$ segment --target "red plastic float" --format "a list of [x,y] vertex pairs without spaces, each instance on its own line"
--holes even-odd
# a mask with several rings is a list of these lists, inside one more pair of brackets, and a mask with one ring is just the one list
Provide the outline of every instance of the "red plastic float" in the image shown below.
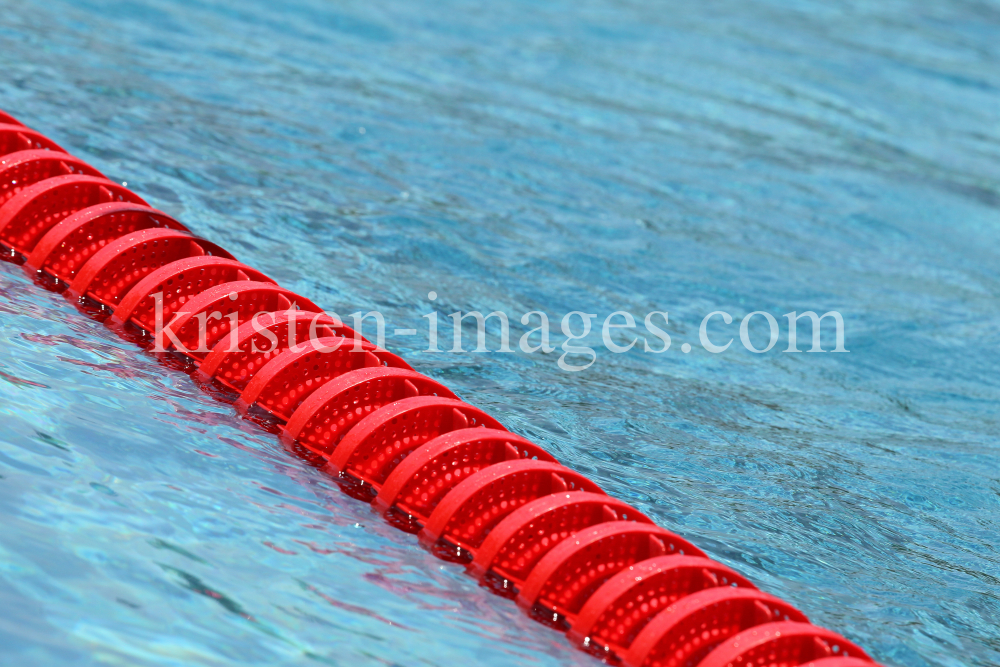
[[275,357],[262,368],[247,385],[235,405],[238,410],[245,412],[253,405],[257,405],[283,422],[287,422],[291,415],[312,393],[333,379],[363,368],[389,368],[400,369],[405,373],[415,373],[406,362],[399,357],[368,342],[361,342],[361,349],[356,349],[354,340],[342,337],[327,337],[302,343],[296,351],[288,349]]
[[652,557],[672,554],[705,556],[699,549],[684,539],[658,526],[629,521],[612,521],[582,530],[571,538],[559,543],[535,565],[517,596],[517,604],[527,612],[543,617],[550,615],[571,625],[575,617],[589,597],[606,581],[629,566]]
[[97,204],[118,201],[147,205],[140,197],[126,188],[102,177],[79,175],[56,176],[41,181],[18,192],[0,208],[0,243],[11,249],[12,253],[30,254],[44,234],[61,221],[83,208]]
[[20,124],[10,123],[0,123],[0,156],[5,156],[19,151],[30,150],[47,150],[65,153],[62,148],[43,135]]
[[162,325],[165,329],[187,301],[220,284],[241,281],[273,282],[263,274],[237,261],[218,257],[200,256],[175,261],[154,271],[141,280],[127,293],[111,316],[112,323],[119,326],[130,323],[148,332],[155,331],[158,294],[162,295]]
[[743,631],[720,644],[699,663],[699,667],[779,667],[796,666],[826,658],[855,658],[871,662],[870,657],[859,647],[835,632],[808,623],[783,621],[759,625]]
[[567,636],[572,642],[586,646],[611,647],[607,650],[620,654],[630,647],[635,637],[656,614],[681,599],[699,591],[717,587],[757,589],[752,583],[740,574],[722,564],[703,557],[675,555],[651,558],[634,564],[608,580],[589,597],[572,624]]
[[[471,561],[468,571],[503,596],[517,592],[517,604],[541,621],[569,629],[571,640],[611,660],[623,658],[628,665],[692,665],[708,652],[700,667],[858,667],[872,663],[861,649],[833,632],[808,624],[798,610],[756,589],[744,577],[709,559],[686,540],[655,525],[635,508],[608,497],[592,482],[559,464],[539,446],[510,432],[486,413],[457,399],[446,387],[411,370],[402,359],[375,347],[307,300],[283,288],[207,241],[193,239],[182,224],[63,151],[59,146],[0,111],[0,242],[9,248],[8,258],[25,254],[27,268],[72,284],[70,296],[94,298],[105,309],[114,307],[113,322],[123,334],[125,322],[154,332],[157,301],[162,309],[165,342],[176,339],[183,348],[199,341],[200,319],[206,320],[205,342],[215,346],[188,354],[201,361],[198,375],[241,393],[241,408],[255,404],[288,421],[281,440],[329,458],[327,465],[347,492],[370,501],[393,525],[421,535],[421,541],[443,559]],[[319,340],[320,350],[302,345]]]
[[386,479],[373,503],[376,510],[384,514],[392,510],[404,515],[422,526],[442,499],[458,484],[483,469],[502,462],[526,459],[555,462],[554,458],[537,445],[505,430],[478,427],[461,429],[442,434],[415,449],[393,469]]
[[26,268],[47,273],[66,282],[70,282],[78,269],[107,244],[123,236],[143,229],[164,228],[187,231],[186,227],[165,213],[144,205],[116,202],[83,208],[52,227],[38,242],[24,264]]
[[292,415],[282,435],[285,443],[296,441],[313,452],[329,457],[344,437],[360,422],[375,414],[381,415],[382,421],[367,422],[365,433],[370,433],[395,417],[400,424],[416,416],[424,418],[433,411],[439,431],[423,433],[425,440],[447,431],[464,428],[463,421],[468,419],[464,412],[454,410],[472,407],[459,401],[451,391],[441,384],[430,388],[438,397],[422,397],[413,394],[410,387],[391,375],[387,383],[383,381],[384,373],[373,371],[356,371],[329,383],[313,394]]
[[303,344],[321,338],[339,337],[352,339],[351,344],[368,344],[367,340],[355,333],[353,329],[323,313],[297,310],[289,310],[275,313],[265,313],[241,325],[233,336],[220,340],[199,366],[198,374],[204,380],[215,380],[227,388],[242,392],[263,366],[287,348],[304,349]]
[[346,473],[370,485],[377,491],[394,468],[414,449],[443,433],[470,427],[503,429],[502,425],[488,414],[457,399],[448,388],[434,380],[415,372],[396,369],[377,369],[364,372],[377,381],[386,395],[390,393],[401,399],[363,419],[347,432],[330,456],[328,468],[331,472]]
[[309,311],[319,310],[317,306],[308,300],[271,282],[248,280],[237,280],[208,287],[184,302],[183,309],[175,311],[176,317],[164,326],[164,345],[174,345],[175,339],[180,345],[179,351],[199,361],[221,340],[259,312],[276,312],[302,308]]
[[582,475],[558,463],[528,459],[499,463],[479,471],[456,486],[442,499],[428,519],[419,536],[421,544],[432,549],[441,539],[470,553],[477,551],[492,528],[514,511],[536,499],[554,494],[569,495],[572,491],[582,490],[593,494],[606,495],[597,485]]
[[22,126],[23,127],[22,123],[12,116],[0,110],[0,124],[6,124]]
[[468,568],[470,574],[482,582],[488,575],[504,590],[511,591],[520,587],[538,561],[559,543],[585,528],[610,521],[626,520],[652,524],[650,519],[626,503],[599,493],[584,491],[574,491],[567,493],[557,493],[543,496],[515,510],[494,526],[477,550],[475,558]]
[[624,658],[624,664],[630,667],[676,667],[699,664],[706,655],[722,642],[748,628],[778,621],[791,621],[807,623],[808,619],[794,607],[769,594],[750,588],[713,587],[686,596],[662,610],[646,624],[638,634]]
[[17,151],[0,158],[0,207],[18,192],[31,185],[52,177],[77,174],[104,178],[103,174],[84,162],[68,154],[44,149]]
[[142,230],[120,238],[103,247],[81,268],[66,292],[67,297],[76,299],[85,295],[101,304],[113,309],[134,285],[156,269],[183,258],[208,255],[234,259],[228,252],[215,244],[192,236],[186,231],[164,228],[155,228]]

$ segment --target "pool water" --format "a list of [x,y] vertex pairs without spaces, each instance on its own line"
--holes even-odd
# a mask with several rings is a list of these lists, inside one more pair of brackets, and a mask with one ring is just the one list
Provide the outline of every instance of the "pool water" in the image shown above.
[[[989,2],[526,2],[346,2],[13,0],[0,3],[0,106],[283,284],[341,315],[378,309],[388,321],[387,347],[618,495],[889,665],[1000,665],[1000,386],[1000,6]],[[32,282],[13,264],[0,265],[0,665],[593,665],[599,663],[423,550],[233,411]],[[427,352],[425,313],[439,312],[503,310],[520,336],[520,314],[544,310],[555,323],[571,310],[600,314],[590,342],[600,346],[599,321],[612,311],[670,311],[668,352],[600,353],[587,371],[565,373],[554,354]],[[842,312],[848,353],[788,354],[784,312]],[[755,355],[740,344],[737,322],[753,311],[771,312],[782,325],[779,344]],[[715,309],[732,314],[732,326],[713,320],[713,340],[737,339],[726,353],[710,354],[699,341],[700,320]],[[758,315],[750,332],[760,348],[768,330]]]

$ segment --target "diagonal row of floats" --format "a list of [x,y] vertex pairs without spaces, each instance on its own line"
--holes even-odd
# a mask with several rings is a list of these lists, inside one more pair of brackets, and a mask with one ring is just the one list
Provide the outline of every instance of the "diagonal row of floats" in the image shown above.
[[103,320],[120,334],[189,372],[202,386],[278,436],[289,449],[332,474],[346,493],[371,504],[389,523],[411,534],[441,559],[464,564],[469,574],[494,593],[511,599],[530,616],[567,634],[570,642],[609,662],[634,667],[872,667],[872,658],[839,634],[812,624],[800,610],[761,590],[733,569],[712,560],[686,539],[658,526],[636,508],[606,495],[598,486],[434,380],[413,370],[402,358],[376,346],[308,300],[284,288],[210,241],[197,237],[178,221],[0,110],[0,249],[7,260],[22,264],[40,286],[66,294],[88,315]]

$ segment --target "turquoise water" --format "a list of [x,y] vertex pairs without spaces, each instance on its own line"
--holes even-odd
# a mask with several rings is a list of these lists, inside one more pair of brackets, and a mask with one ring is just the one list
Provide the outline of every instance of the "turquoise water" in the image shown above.
[[[281,283],[344,315],[374,309],[386,314],[389,348],[887,665],[1000,665],[1000,6],[995,3],[0,1],[0,105]],[[597,665],[421,549],[228,408],[80,314],[61,297],[34,287],[17,266],[0,264],[0,665]],[[394,327],[424,330],[433,289],[444,327],[448,312],[669,312],[672,348],[661,354],[603,352],[588,371],[559,371],[556,354],[429,353],[421,336],[393,336]],[[726,354],[708,354],[699,343],[698,324],[710,311],[844,313],[848,354],[762,354],[741,347],[736,323],[712,337],[738,337]]]

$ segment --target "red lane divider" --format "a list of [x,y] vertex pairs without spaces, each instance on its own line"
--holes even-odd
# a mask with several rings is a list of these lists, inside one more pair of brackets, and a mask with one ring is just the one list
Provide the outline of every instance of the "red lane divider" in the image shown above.
[[[507,429],[477,428],[462,428],[439,435],[413,450],[388,475],[372,505],[392,522],[412,532],[421,529],[442,499],[459,483],[486,468],[507,461],[526,459],[555,462],[554,458],[537,445],[505,430]],[[398,523],[404,515],[407,521]]]
[[86,262],[72,281],[66,293],[68,297],[78,299],[87,295],[101,304],[114,309],[135,284],[155,270],[179,259],[195,256],[211,255],[234,259],[228,252],[213,243],[194,237],[186,231],[167,228],[151,228],[123,236],[103,247]]
[[264,366],[285,350],[298,347],[306,341],[334,337],[347,338],[365,343],[369,342],[355,333],[352,329],[323,313],[304,311],[288,310],[281,312],[264,314],[243,324],[229,337],[220,340],[199,366],[198,375],[203,381],[214,381],[229,389],[242,392]]
[[[712,560],[696,556],[669,555],[651,558],[637,563],[608,580],[590,596],[573,622],[567,635],[571,641],[585,647],[625,655],[637,635],[657,614],[676,602],[702,590],[718,587],[756,589],[752,583],[734,570]],[[661,638],[665,633],[650,631],[653,638]]]
[[570,626],[589,597],[606,581],[626,568],[649,558],[672,554],[706,556],[703,552],[683,538],[658,526],[632,521],[609,521],[577,532],[554,547],[532,569],[516,599],[518,605],[525,611],[533,615],[560,621]]
[[236,408],[244,412],[256,404],[283,422],[287,422],[296,409],[314,392],[334,379],[356,370],[371,368],[387,371],[391,368],[400,372],[404,384],[407,376],[414,377],[418,382],[425,378],[415,372],[399,357],[368,342],[362,342],[360,350],[355,349],[354,341],[341,337],[329,337],[310,340],[298,350],[287,349],[267,363],[247,385],[235,404]]
[[41,134],[18,123],[0,124],[0,156],[5,156],[19,151],[41,149],[66,153],[62,148]]
[[808,623],[808,619],[798,610],[777,598],[761,591],[748,588],[714,587],[688,595],[660,612],[639,632],[623,662],[630,667],[662,665],[699,664],[715,646],[746,629],[776,621],[789,621]]
[[453,547],[458,547],[474,556],[491,530],[512,512],[536,499],[581,490],[597,495],[605,494],[594,482],[558,463],[528,459],[499,463],[481,470],[456,486],[442,499],[428,519],[419,536],[421,544],[430,549],[442,541]]
[[183,304],[183,311],[176,311],[176,317],[164,328],[164,338],[169,340],[172,347],[179,343],[179,351],[200,361],[211,351],[200,349],[213,347],[233,330],[250,320],[256,313],[285,311],[300,307],[315,311],[320,309],[308,300],[270,282],[250,280],[238,280],[229,282],[223,282],[204,289],[190,296]]
[[0,206],[5,203],[18,192],[31,185],[43,180],[57,176],[78,174],[99,177],[104,177],[101,173],[83,161],[68,154],[57,151],[41,149],[35,149],[15,152],[0,157]]
[[235,260],[209,256],[199,256],[174,261],[150,273],[136,284],[123,298],[111,316],[111,321],[117,325],[132,323],[147,332],[155,331],[157,303],[161,309],[163,326],[168,325],[186,302],[207,290],[222,284],[238,282],[272,282],[265,275]]
[[803,622],[775,622],[758,625],[745,630],[721,643],[699,663],[699,667],[733,667],[752,666],[777,667],[781,665],[798,665],[827,658],[854,658],[871,661],[870,657],[859,647],[832,631]]
[[22,126],[23,128],[23,124],[12,116],[0,110],[0,124],[8,124]]
[[656,525],[636,508],[608,496],[589,479],[563,466],[537,444],[510,432],[489,414],[461,400],[444,385],[413,370],[403,359],[375,346],[306,299],[282,287],[211,242],[192,236],[186,227],[8,115],[0,111],[0,241],[9,260],[24,260],[25,270],[48,285],[68,284],[66,295],[100,319],[141,346],[170,350],[188,359],[186,367],[205,389],[214,385],[245,414],[259,409],[283,426],[280,438],[290,449],[331,473],[347,494],[369,502],[392,525],[419,536],[419,542],[442,559],[467,563],[467,572],[491,591],[511,599],[538,621],[567,632],[570,641],[605,660],[633,667],[855,667],[874,664],[863,650],[836,633],[810,624],[802,612],[757,588],[742,575],[710,559],[687,540]]
[[105,245],[120,238],[124,235],[145,229],[160,228],[188,231],[184,225],[162,212],[147,206],[129,203],[107,203],[84,208],[64,219],[50,229],[37,243],[25,262],[26,267],[45,273],[65,282],[70,282],[82,266]]
[[145,201],[128,189],[103,177],[83,175],[64,175],[47,179],[34,184],[18,192],[0,208],[0,243],[11,249],[12,254],[29,255],[38,242],[53,226],[83,208],[97,204],[112,202],[129,202],[146,206]]
[[414,449],[440,434],[462,428],[482,426],[495,429],[503,429],[502,425],[488,414],[457,399],[448,388],[434,380],[415,372],[396,369],[379,369],[367,372],[371,378],[377,374],[385,392],[390,382],[398,388],[394,394],[401,399],[368,416],[349,431],[329,458],[328,469],[338,473],[348,473],[378,489],[397,464]]
[[514,593],[520,589],[538,561],[558,544],[586,528],[610,521],[627,520],[650,524],[652,520],[625,503],[600,493],[585,491],[572,491],[541,496],[512,512],[495,525],[478,548],[474,559],[468,568],[470,575],[482,581],[488,576],[500,584],[500,589]]
[[[399,375],[372,369],[367,371],[355,371],[332,381],[311,395],[293,414],[281,436],[285,442],[297,442],[311,451],[328,458],[348,434],[355,435],[348,447],[352,450],[361,445],[363,436],[368,435],[381,427],[387,429],[397,425],[401,431],[412,419],[426,418],[434,406],[422,404],[416,407],[405,401],[417,401],[423,387],[448,399],[457,398],[450,390],[428,378],[429,385],[418,386],[411,382],[399,381]],[[422,432],[418,437],[431,437],[454,428],[442,428],[442,421],[455,422],[461,429],[461,412],[457,417],[451,413],[463,404],[457,400],[439,406],[440,410],[434,411],[435,423],[431,426],[440,430],[432,434]],[[364,422],[364,431],[352,432]],[[405,442],[417,444],[408,434]]]

